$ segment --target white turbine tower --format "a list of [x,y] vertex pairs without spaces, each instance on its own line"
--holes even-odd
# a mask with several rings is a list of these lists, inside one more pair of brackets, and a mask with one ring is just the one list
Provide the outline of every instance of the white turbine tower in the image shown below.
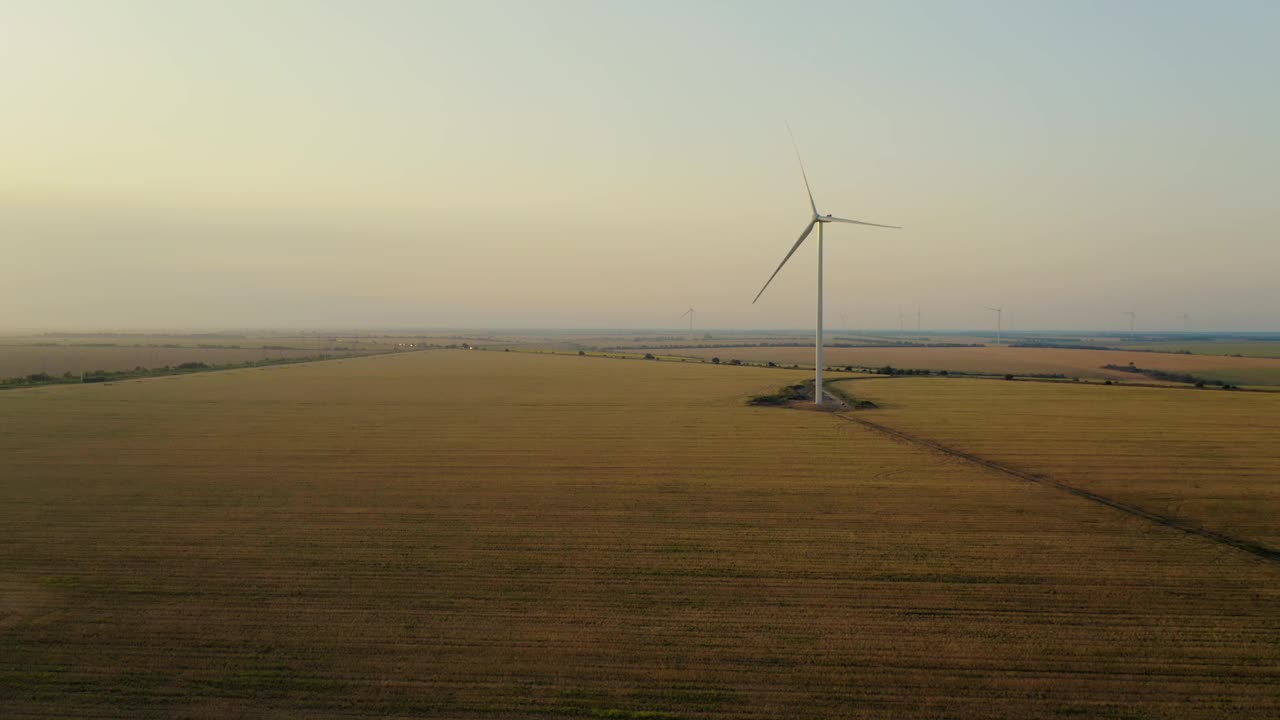
[[688,315],[689,321],[689,331],[691,337],[693,334],[693,327],[695,311],[691,305],[688,310],[680,316],[681,319]]
[[1136,317],[1136,313],[1133,311],[1128,311],[1121,313],[1129,316],[1130,320],[1130,332],[1131,338],[1136,336],[1135,329]]
[[997,334],[996,343],[997,345],[1001,344],[1002,313],[1003,309],[1002,307],[988,307],[985,308],[990,311],[996,312],[997,316]]
[[1189,324],[1190,318],[1189,314],[1183,313],[1180,317],[1183,323],[1184,333],[1189,331]]
[[817,248],[817,289],[815,341],[815,405],[823,405],[823,261],[823,225],[830,223],[845,223],[885,228],[900,229],[899,227],[841,218],[820,214],[817,209],[798,148],[788,125],[788,132],[791,136],[810,203],[812,215],[799,237],[757,295],[753,300],[754,304],[794,253],[810,234],[816,225],[818,229]]

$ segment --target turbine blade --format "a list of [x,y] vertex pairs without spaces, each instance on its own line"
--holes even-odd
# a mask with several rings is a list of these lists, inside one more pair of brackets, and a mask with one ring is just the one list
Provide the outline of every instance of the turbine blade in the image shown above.
[[884,228],[898,229],[902,229],[901,226],[895,226],[879,224],[862,221],[826,216],[823,221],[848,223],[853,224],[865,225]]
[[811,220],[800,235],[798,239],[786,255],[752,302],[753,305],[756,302],[789,259],[809,235],[817,222],[816,220]]
[[800,167],[809,199],[811,204],[811,208],[815,216],[818,214],[815,203],[807,178],[805,170],[798,146],[788,122],[787,121],[786,126],[794,148]]
[[682,318],[688,315],[692,312],[692,309],[691,309],[687,311],[680,316],[678,317]]

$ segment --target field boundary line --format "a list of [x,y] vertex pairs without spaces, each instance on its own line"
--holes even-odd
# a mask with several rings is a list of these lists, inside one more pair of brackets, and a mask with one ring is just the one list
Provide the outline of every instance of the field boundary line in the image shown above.
[[837,413],[836,417],[851,423],[859,425],[899,440],[945,454],[1018,479],[1055,488],[1067,493],[1152,522],[1249,553],[1268,561],[1280,563],[1280,551],[1267,546],[1208,529],[1198,525],[1193,525],[1068,484],[1048,477],[1019,470],[945,444],[861,418]]

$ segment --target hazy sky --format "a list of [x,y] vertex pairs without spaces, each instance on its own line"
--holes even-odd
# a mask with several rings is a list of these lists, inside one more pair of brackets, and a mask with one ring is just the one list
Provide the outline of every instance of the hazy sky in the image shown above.
[[896,327],[898,308],[922,307],[925,327],[964,328],[991,324],[983,305],[1004,304],[1020,328],[1125,328],[1134,308],[1140,329],[1179,329],[1184,311],[1200,329],[1280,329],[1280,100],[1277,2],[631,2],[173,2],[0,0],[0,328],[115,328],[385,326],[664,327],[693,304],[704,327],[811,327],[815,247],[806,242],[756,306],[749,303],[807,221],[808,206],[783,121],[794,127],[821,211],[907,227],[899,231],[836,225],[826,236],[828,326]]

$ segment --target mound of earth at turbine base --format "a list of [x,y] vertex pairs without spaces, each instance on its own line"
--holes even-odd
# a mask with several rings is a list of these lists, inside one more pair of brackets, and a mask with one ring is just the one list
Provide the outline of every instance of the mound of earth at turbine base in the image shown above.
[[773,393],[753,397],[748,401],[748,405],[772,407],[783,407],[830,412],[837,412],[858,409],[874,409],[878,407],[874,402],[856,399],[842,394],[835,394],[828,390],[825,395],[825,402],[821,405],[814,404],[814,380],[785,386]]

